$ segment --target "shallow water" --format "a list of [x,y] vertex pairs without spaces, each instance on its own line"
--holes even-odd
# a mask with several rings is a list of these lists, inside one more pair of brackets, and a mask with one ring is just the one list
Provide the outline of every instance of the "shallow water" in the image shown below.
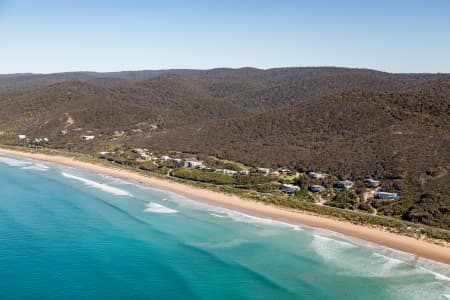
[[352,239],[327,231],[285,224],[199,203],[165,191],[138,186],[124,181],[71,168],[0,155],[0,299],[233,299],[447,299],[450,294],[449,270],[448,266]]

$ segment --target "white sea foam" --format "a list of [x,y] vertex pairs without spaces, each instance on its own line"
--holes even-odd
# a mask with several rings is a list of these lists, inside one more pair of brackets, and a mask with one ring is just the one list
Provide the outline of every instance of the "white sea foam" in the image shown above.
[[423,267],[420,267],[421,270],[427,273],[432,274],[435,278],[436,279],[440,281],[445,281],[450,282],[450,277],[446,276],[442,274]]
[[190,199],[180,195],[173,193],[169,193],[171,201],[175,202],[181,206],[187,207],[191,209],[199,210],[208,212],[210,215],[219,218],[228,218],[234,221],[243,223],[259,225],[266,225],[280,227],[287,227],[299,231],[303,230],[300,226],[284,222],[255,216],[244,213],[237,211],[208,204]]
[[13,167],[24,167],[30,165],[30,163],[26,161],[14,159],[8,157],[0,156],[0,163],[3,163]]
[[233,239],[228,241],[218,242],[204,242],[192,243],[192,245],[199,248],[208,249],[215,249],[232,248],[236,247],[245,243],[245,240],[241,239],[237,238],[239,239]]
[[76,180],[81,182],[88,186],[101,190],[108,193],[113,194],[117,196],[127,196],[132,197],[134,196],[130,193],[124,190],[104,184],[91,180],[81,177],[80,177],[64,172],[61,173],[64,177]]
[[357,248],[357,246],[353,244],[339,240],[319,235],[313,234],[313,239],[311,245],[316,252],[321,256],[326,259],[337,260],[341,258],[344,252],[353,248]]
[[395,268],[404,264],[405,264],[405,262],[401,260],[383,255],[379,253],[375,252],[374,251],[373,255],[375,258],[376,263],[380,266],[381,269],[386,270],[391,270]]
[[218,218],[224,218],[225,216],[219,214],[211,213],[210,214],[210,215]]
[[280,221],[263,218],[254,216],[244,213],[225,208],[220,207],[209,204],[188,198],[177,193],[162,189],[153,187],[144,186],[139,184],[134,184],[138,187],[145,190],[157,191],[165,195],[169,195],[169,198],[161,198],[165,201],[169,201],[177,203],[180,207],[184,207],[189,209],[196,210],[204,211],[215,217],[220,218],[219,215],[223,218],[228,218],[234,221],[244,223],[260,225],[268,225],[280,227],[288,227],[294,230],[299,231],[303,230],[300,225],[296,225]]
[[243,213],[231,210],[226,209],[222,209],[222,211],[227,217],[237,222],[250,223],[248,224],[266,225],[280,227],[287,227],[293,229],[297,231],[302,231],[301,227],[300,226],[280,221],[274,220],[258,217]]
[[46,171],[50,168],[48,166],[41,164],[34,164],[32,165],[21,167],[21,169],[26,170],[31,170],[42,171]]
[[49,167],[45,165],[40,163],[36,163],[32,161],[15,159],[8,157],[0,156],[0,162],[12,167],[18,167],[24,170],[29,170],[46,171],[50,168]]
[[178,212],[177,210],[169,208],[160,204],[152,202],[150,202],[144,211],[147,212],[157,213],[162,214],[174,214]]
[[[411,254],[395,250],[369,242],[331,231],[312,227],[304,225],[296,225],[278,221],[257,217],[228,209],[215,206],[191,199],[170,191],[136,184],[135,185],[140,188],[160,192],[165,195],[169,195],[168,199],[164,198],[161,200],[169,200],[176,203],[181,207],[185,207],[189,209],[200,210],[208,212],[212,216],[218,218],[228,218],[234,221],[239,222],[261,225],[266,225],[280,227],[288,227],[294,230],[302,231],[305,227],[309,232],[316,233],[312,246],[324,256],[335,258],[338,262],[341,255],[345,254],[349,249],[359,247],[377,252],[379,260],[374,259],[373,265],[379,265],[379,269],[368,276],[394,276],[406,273],[401,270],[402,265],[415,267],[415,272],[419,272],[433,274],[437,280],[449,280],[449,270],[448,265],[425,259],[419,258]],[[362,272],[362,275],[366,275],[364,265],[360,265],[355,263],[355,268]],[[264,234],[267,230],[269,235],[274,233],[266,228],[260,233]],[[366,264],[366,260],[360,262]]]

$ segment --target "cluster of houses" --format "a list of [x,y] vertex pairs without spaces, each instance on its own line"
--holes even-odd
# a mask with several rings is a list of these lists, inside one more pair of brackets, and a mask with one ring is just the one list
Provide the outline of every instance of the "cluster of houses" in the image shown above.
[[221,169],[215,169],[215,172],[232,176],[235,175],[241,175],[246,176],[250,175],[250,170],[245,169],[243,170],[235,171],[237,170]]
[[282,174],[285,175],[291,175],[292,171],[288,169],[284,168],[279,168],[277,171],[271,172],[271,169],[267,168],[257,168],[251,171],[248,169],[243,169],[238,171],[234,170],[226,169],[211,169],[205,166],[203,162],[195,159],[185,159],[185,160],[178,158],[173,158],[167,155],[163,155],[158,159],[162,161],[175,163],[178,165],[183,166],[188,168],[201,169],[205,170],[214,171],[218,173],[234,176],[238,175],[247,176],[252,173],[265,176],[278,176]]
[[28,135],[21,134],[17,136],[17,137],[19,141],[23,141],[27,143],[28,145],[28,147],[38,148],[42,148],[42,145],[49,143],[49,139],[47,137],[41,138],[31,138],[26,136]]
[[[398,197],[397,193],[384,192],[377,189],[380,186],[380,181],[371,178],[367,178],[363,180],[367,187],[373,188],[377,188],[372,193],[375,199],[379,199],[392,200],[396,200]],[[299,191],[300,191],[300,187],[295,185],[289,184],[283,184],[280,189],[284,193],[288,195],[292,195]],[[348,180],[342,180],[344,181],[339,181],[334,184],[334,187],[338,189],[350,189],[355,186],[355,182]],[[314,180],[323,179],[331,175],[323,173],[309,172],[307,176]],[[322,193],[327,189],[321,185],[312,185],[307,189],[313,193]]]
[[[247,176],[251,174],[255,174],[263,176],[279,176],[284,175],[289,176],[294,174],[294,172],[286,168],[278,168],[275,172],[268,168],[244,169],[240,170],[220,169],[212,169],[205,166],[204,162],[194,158],[190,159],[173,158],[167,155],[163,155],[159,157],[153,157],[152,153],[147,149],[136,148],[131,151],[138,155],[141,160],[147,161],[151,160],[165,162],[171,162],[181,167],[182,166],[188,168],[206,170],[228,175],[231,176],[236,176],[238,175]],[[380,181],[370,178],[364,179],[364,183],[368,188],[372,188],[371,194],[377,199],[394,200],[398,198],[398,194],[385,192],[380,190]],[[293,184],[283,184],[280,188],[281,191],[287,195],[292,195],[300,191],[300,187]],[[341,180],[343,181],[338,181],[333,185],[337,189],[351,189],[355,187],[355,182],[348,180]],[[330,176],[328,173],[308,172],[308,177],[315,180],[325,179]],[[308,186],[308,190],[312,193],[321,193],[326,191],[326,187],[316,184]],[[109,152],[101,152],[100,154],[104,155]]]
[[198,169],[206,169],[206,167],[203,162],[195,159],[187,159],[173,158],[169,156],[165,155],[164,155],[160,157],[159,160],[167,162],[171,162],[176,164],[182,166],[189,168]]
[[147,161],[152,159],[152,156],[148,149],[143,149],[137,148],[132,150],[133,153],[138,154],[140,159],[143,160]]

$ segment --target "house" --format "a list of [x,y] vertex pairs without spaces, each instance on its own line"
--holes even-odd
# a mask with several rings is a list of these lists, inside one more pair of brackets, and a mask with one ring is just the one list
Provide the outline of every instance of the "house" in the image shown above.
[[214,170],[218,173],[220,173],[230,175],[235,175],[239,172],[233,170],[223,169],[218,169]]
[[144,153],[140,154],[140,159],[145,160],[145,161],[150,160],[152,159],[151,155],[148,155],[147,153]]
[[324,191],[327,189],[324,186],[320,185],[313,185],[309,187],[309,190],[314,193],[319,193]]
[[95,136],[91,135],[86,135],[82,137],[84,139],[82,140],[88,141],[96,139],[95,138]]
[[240,170],[239,173],[240,175],[247,176],[251,173],[250,172],[249,170]]
[[165,156],[161,156],[160,159],[166,161],[172,160],[172,158],[168,156],[164,155]]
[[264,175],[268,175],[270,173],[270,169],[268,168],[257,168],[256,173]]
[[68,129],[63,129],[61,130],[60,131],[60,135],[64,135],[62,136],[67,135],[68,131]]
[[138,148],[136,148],[132,150],[132,152],[140,155],[145,154],[146,154],[147,150]]
[[309,172],[308,175],[310,178],[315,179],[321,179],[327,177],[328,175],[323,173]]
[[398,197],[397,193],[379,192],[375,192],[374,196],[375,196],[376,199],[396,200]]
[[292,195],[297,192],[300,191],[300,187],[295,185],[287,184],[283,184],[280,189],[282,192],[288,195]]
[[352,188],[355,184],[354,182],[347,180],[343,181],[340,181],[335,184],[335,187],[338,188],[343,188],[348,189]]
[[284,175],[292,175],[292,171],[286,168],[278,168],[277,171],[279,174]]
[[28,137],[25,135],[18,135],[18,139],[20,140],[24,140]]
[[202,168],[204,167],[203,162],[195,160],[186,160],[185,162],[185,166],[189,168]]
[[366,186],[371,187],[376,187],[380,185],[380,181],[369,178],[365,179],[364,180],[364,184],[365,182]]

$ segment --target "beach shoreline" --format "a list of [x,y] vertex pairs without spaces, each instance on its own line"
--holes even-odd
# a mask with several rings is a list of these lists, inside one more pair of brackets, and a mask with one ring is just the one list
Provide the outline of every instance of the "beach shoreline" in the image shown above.
[[241,197],[200,188],[167,179],[146,176],[117,167],[85,162],[64,156],[27,152],[0,148],[0,154],[10,155],[68,166],[106,175],[151,187],[173,192],[194,200],[258,217],[279,221],[295,225],[301,225],[328,230],[403,252],[450,265],[450,248],[415,238],[382,230],[378,228],[355,224],[330,218],[300,212],[241,198]]

